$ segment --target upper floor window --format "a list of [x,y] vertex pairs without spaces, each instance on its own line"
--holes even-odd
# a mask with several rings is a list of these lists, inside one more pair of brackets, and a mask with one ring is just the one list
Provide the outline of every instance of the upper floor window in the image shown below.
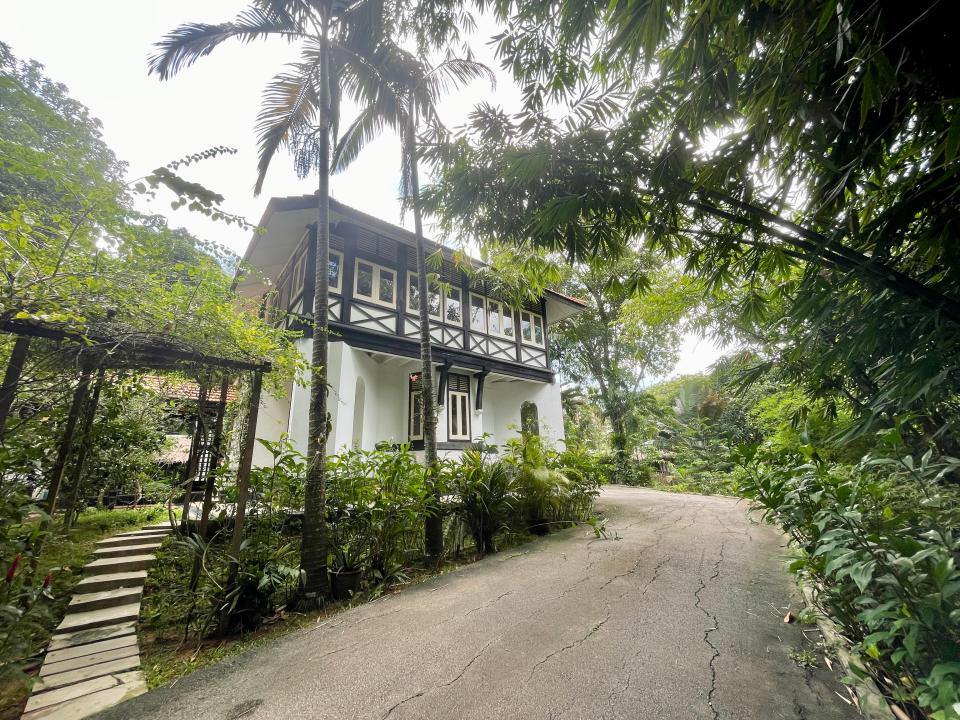
[[520,311],[520,318],[521,337],[523,342],[541,347],[545,347],[545,335],[543,319],[541,315],[525,311]]
[[355,265],[354,286],[354,296],[378,304],[393,308],[396,304],[396,272],[392,269],[381,266],[358,258]]
[[470,325],[473,330],[511,339],[515,337],[514,319],[512,310],[500,301],[472,294],[470,298]]
[[486,332],[486,312],[485,299],[481,296],[471,294],[470,299],[470,326],[473,331]]
[[[460,288],[450,286],[446,291],[442,291],[432,282],[428,298],[428,315],[435,319],[458,325],[462,323],[462,292]],[[417,273],[410,271],[408,275],[407,310],[411,313],[418,313],[420,306],[420,297]]]
[[462,293],[460,288],[450,287],[445,294],[445,314],[444,318],[446,322],[456,324],[462,324]]
[[330,251],[328,267],[329,289],[331,292],[342,293],[342,272],[343,258],[342,254],[336,251]]

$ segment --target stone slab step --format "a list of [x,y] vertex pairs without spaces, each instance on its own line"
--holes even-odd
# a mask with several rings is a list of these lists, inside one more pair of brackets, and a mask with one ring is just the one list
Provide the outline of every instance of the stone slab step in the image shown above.
[[108,663],[118,660],[122,660],[139,654],[139,646],[135,643],[123,647],[110,649],[100,652],[51,663],[49,656],[45,661],[39,672],[41,678],[51,675],[56,675],[104,663]]
[[86,644],[67,647],[57,650],[48,651],[44,660],[44,668],[48,664],[57,664],[90,655],[98,654],[110,650],[116,650],[132,646],[137,648],[137,637],[135,633],[124,635]]
[[85,565],[83,571],[85,575],[91,575],[146,570],[154,564],[155,556],[151,554],[139,554],[120,557],[99,559]]
[[[86,699],[99,692],[123,688],[125,692],[142,693],[147,689],[142,672],[134,671],[104,676],[60,688],[33,694],[28,700],[23,718],[29,720],[40,717],[62,719],[51,712],[59,705],[81,698]],[[33,714],[41,710],[48,710],[47,714]],[[63,717],[86,717],[86,715],[67,715]],[[126,695],[121,694],[121,698],[125,699]]]
[[119,538],[124,537],[128,538],[145,537],[164,537],[170,534],[170,529],[154,529],[144,529],[132,531],[129,531],[113,536],[113,538]]
[[151,553],[161,546],[161,542],[157,541],[152,543],[137,545],[125,545],[97,548],[94,552],[94,557],[98,559],[112,557],[122,557],[142,554]]
[[73,632],[129,622],[135,622],[139,616],[140,603],[138,599],[138,601],[118,606],[73,613],[69,611],[55,631],[61,633]]
[[145,569],[127,572],[120,572],[91,575],[80,581],[76,587],[77,593],[85,593],[98,592],[125,587],[131,587],[142,586],[145,582],[147,574]]
[[96,592],[75,594],[72,598],[68,606],[67,612],[70,613],[107,608],[139,601],[141,599],[143,587],[139,586],[125,587]]
[[125,622],[79,631],[55,634],[48,645],[48,652],[84,646],[116,638],[135,635],[135,622]]
[[155,543],[159,543],[168,536],[168,533],[158,533],[156,534],[132,535],[120,535],[97,541],[96,546],[98,549],[112,547],[138,545],[147,545]]
[[170,521],[164,521],[164,522],[143,526],[143,530],[166,530],[167,532],[171,532],[173,528],[169,522]]
[[132,671],[140,668],[140,662],[139,653],[115,659],[109,661],[86,666],[60,673],[44,676],[33,685],[33,693],[42,693],[46,691],[63,687],[122,672]]
[[[146,684],[142,677],[135,682],[122,683],[113,687],[86,695],[78,698],[22,715],[22,720],[81,720],[147,691]],[[140,673],[130,673],[131,675]]]

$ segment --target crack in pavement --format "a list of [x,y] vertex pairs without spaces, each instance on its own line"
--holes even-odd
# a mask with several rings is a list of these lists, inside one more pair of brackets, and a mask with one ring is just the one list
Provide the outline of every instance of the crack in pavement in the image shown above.
[[482,610],[496,603],[500,600],[514,592],[513,590],[509,590],[479,606],[469,610],[460,617],[464,618],[475,612]]
[[389,708],[385,714],[381,716],[381,720],[385,720],[398,708],[406,703],[424,695],[425,691],[421,690],[398,702]]
[[485,653],[488,648],[496,642],[499,638],[490,641],[477,653],[471,659],[458,674],[458,675],[451,680],[441,684],[445,687],[449,687],[461,679],[461,678],[474,663]]
[[[496,642],[500,639],[499,637],[494,640],[489,641],[484,647],[471,658],[455,677],[448,681],[440,683],[440,686],[449,687],[458,682],[476,661]],[[396,703],[392,706],[381,716],[381,720],[385,720],[396,710],[403,705],[418,698],[425,696],[427,692],[434,689],[439,686],[420,690],[410,695]]]
[[[713,720],[720,720],[719,712],[713,704],[713,697],[716,691],[716,679],[717,681],[715,662],[720,656],[720,652],[710,639],[710,634],[719,630],[719,622],[715,614],[709,612],[701,606],[701,599],[700,594],[706,587],[705,581],[700,577],[698,587],[694,594],[696,601],[694,607],[701,611],[705,616],[713,622],[713,627],[705,629],[703,641],[713,652],[709,662],[709,666],[711,678],[707,699],[707,703],[713,715]],[[721,543],[718,558],[714,566],[714,573],[707,580],[712,581],[719,577],[721,564],[724,558],[724,547],[725,543]],[[701,568],[703,558],[701,554]]]
[[547,662],[553,657],[566,651],[575,648],[582,644],[594,634],[610,619],[611,613],[608,607],[606,616],[592,627],[584,636],[550,653],[535,664],[523,684],[526,685],[532,678],[538,668]]

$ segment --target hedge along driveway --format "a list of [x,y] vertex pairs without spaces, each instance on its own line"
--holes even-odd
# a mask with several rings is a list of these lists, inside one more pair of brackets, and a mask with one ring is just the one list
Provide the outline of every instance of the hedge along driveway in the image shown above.
[[599,503],[609,515],[608,531],[620,539],[597,540],[585,529],[569,530],[434,579],[405,592],[353,609],[321,624],[203,670],[109,711],[101,718],[171,719],[204,717],[257,719],[302,718],[689,718],[693,719],[854,718],[858,714],[836,694],[847,694],[826,670],[801,668],[790,656],[804,641],[799,627],[781,621],[793,598],[793,582],[784,569],[784,539],[776,529],[756,522],[736,500],[615,487],[605,489]]

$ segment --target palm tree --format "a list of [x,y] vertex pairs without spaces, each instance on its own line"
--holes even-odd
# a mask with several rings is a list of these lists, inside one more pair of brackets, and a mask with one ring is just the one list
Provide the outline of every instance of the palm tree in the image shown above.
[[353,123],[343,135],[334,153],[334,171],[343,170],[356,158],[365,144],[389,126],[399,133],[401,140],[401,168],[403,197],[413,211],[416,243],[421,362],[421,404],[425,462],[428,484],[433,494],[432,508],[425,521],[425,542],[428,555],[438,559],[443,551],[442,517],[439,510],[439,494],[434,481],[437,467],[437,431],[436,402],[433,392],[433,368],[428,303],[429,283],[420,199],[417,131],[422,120],[435,127],[441,127],[437,107],[440,96],[446,91],[476,79],[488,77],[493,85],[494,75],[488,67],[469,58],[449,57],[432,69],[410,53],[395,45],[384,42],[371,59],[378,77],[378,87]]
[[326,447],[329,430],[327,405],[329,221],[329,182],[331,137],[337,134],[341,96],[344,91],[362,99],[373,86],[371,65],[367,60],[392,29],[387,19],[394,16],[395,4],[385,0],[360,0],[348,4],[338,0],[256,0],[232,21],[217,24],[195,23],[178,26],[156,44],[157,52],[149,59],[149,70],[165,81],[231,38],[245,43],[273,37],[301,44],[301,59],[286,66],[264,89],[262,107],[257,119],[259,159],[255,193],[260,194],[271,161],[280,149],[291,149],[301,178],[316,172],[318,183],[313,347],[312,352],[307,473],[301,563],[305,576],[303,591],[308,599],[328,592],[327,564],[328,542],[324,519]]

